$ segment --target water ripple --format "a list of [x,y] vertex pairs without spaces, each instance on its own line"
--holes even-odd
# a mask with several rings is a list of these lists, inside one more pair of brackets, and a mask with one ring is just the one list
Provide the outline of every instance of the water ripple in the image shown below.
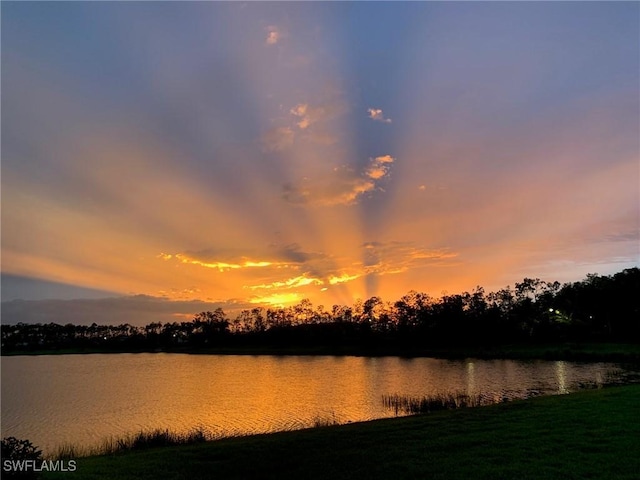
[[534,394],[566,393],[585,386],[598,386],[611,381],[627,381],[640,376],[636,370],[609,363],[582,363],[549,361],[412,359],[320,356],[316,357],[220,356],[165,354],[98,354],[92,355],[3,357],[2,363],[2,435],[27,438],[46,451],[52,451],[62,444],[96,446],[105,439],[159,428],[184,433],[199,426],[218,435],[235,435],[297,429],[317,425],[352,422],[394,416],[380,401],[382,395],[403,395],[417,397],[459,392],[499,399],[519,398],[525,391]]

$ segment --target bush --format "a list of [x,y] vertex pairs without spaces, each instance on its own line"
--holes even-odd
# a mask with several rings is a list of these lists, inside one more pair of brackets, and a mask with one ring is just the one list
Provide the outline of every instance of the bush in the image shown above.
[[28,440],[21,440],[14,437],[6,437],[1,440],[1,453],[3,470],[2,474],[2,478],[38,479],[38,473],[33,471],[24,472],[8,471],[4,471],[4,460],[33,460],[37,462],[42,462],[42,452]]

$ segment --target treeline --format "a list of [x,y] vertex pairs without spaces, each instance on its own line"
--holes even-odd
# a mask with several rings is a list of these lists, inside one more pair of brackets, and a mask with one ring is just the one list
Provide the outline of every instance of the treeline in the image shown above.
[[388,347],[409,349],[454,346],[491,346],[509,343],[595,341],[640,343],[640,268],[630,268],[611,276],[588,275],[583,281],[564,284],[526,278],[512,289],[508,287],[487,294],[481,286],[470,292],[434,298],[426,294],[413,291],[392,303],[373,297],[350,306],[335,305],[329,310],[305,300],[294,306],[283,308],[256,308],[242,311],[232,320],[221,309],[197,313],[191,321],[166,323],[153,323],[140,327],[125,324],[117,325],[29,324],[1,325],[2,352],[68,349],[88,349],[126,351],[174,351],[226,347]]

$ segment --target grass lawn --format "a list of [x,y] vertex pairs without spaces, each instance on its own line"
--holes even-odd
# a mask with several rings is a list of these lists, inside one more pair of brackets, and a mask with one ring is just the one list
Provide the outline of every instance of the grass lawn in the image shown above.
[[249,479],[253,478],[290,479],[538,479],[640,479],[640,384],[587,391],[569,395],[538,398],[491,406],[291,432],[228,439],[194,445],[158,448],[108,456],[80,458],[76,473],[47,473],[44,479]]

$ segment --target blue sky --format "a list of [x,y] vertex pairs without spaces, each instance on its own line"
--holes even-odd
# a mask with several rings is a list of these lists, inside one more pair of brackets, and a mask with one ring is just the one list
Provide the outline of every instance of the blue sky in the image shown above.
[[473,289],[477,284],[493,290],[529,277],[563,281],[578,281],[588,273],[608,274],[639,264],[640,6],[634,2],[396,2],[392,3],[38,2],[2,2],[2,245],[3,317],[30,318],[50,300],[63,300],[66,314],[83,298],[83,313],[97,297],[154,303],[163,306],[163,319],[182,318],[207,305],[234,308],[295,303],[303,298],[328,306],[377,295],[392,302],[411,289],[437,295]]

